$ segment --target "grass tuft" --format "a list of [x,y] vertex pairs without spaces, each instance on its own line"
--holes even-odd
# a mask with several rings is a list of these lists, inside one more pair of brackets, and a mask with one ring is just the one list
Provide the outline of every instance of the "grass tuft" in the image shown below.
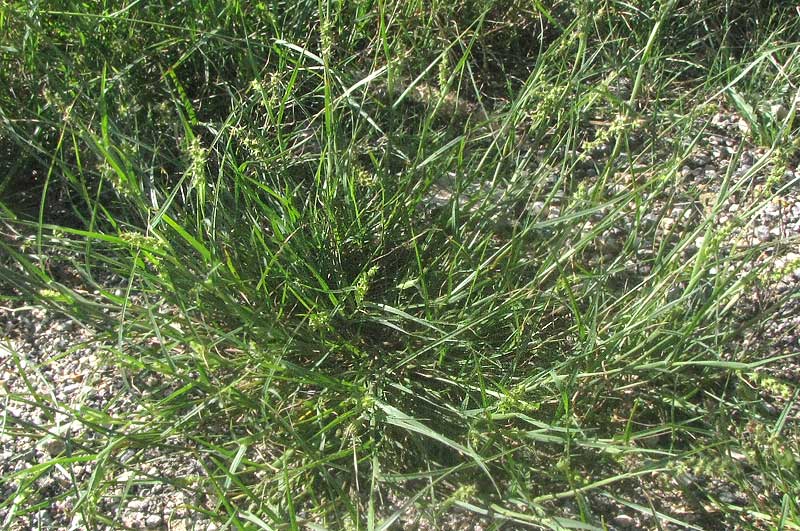
[[[798,236],[754,237],[763,210],[797,190],[798,20],[791,2],[553,2],[184,2],[109,6],[67,1],[58,6],[10,1],[0,8],[0,147],[1,277],[5,305],[46,307],[92,330],[90,344],[129,399],[74,404],[37,384],[58,358],[31,364],[11,345],[2,363],[25,384],[4,393],[4,403],[36,409],[41,423],[5,412],[0,433],[49,448],[43,461],[4,474],[3,528],[14,529],[54,499],[73,499],[70,515],[87,528],[123,526],[122,508],[155,484],[188,495],[190,513],[235,529],[389,529],[421,519],[438,529],[452,516],[468,514],[496,528],[602,529],[633,513],[647,528],[800,528],[796,388],[766,370],[797,358],[760,335],[798,299],[795,291],[778,289],[795,265],[785,260]],[[47,475],[69,478],[55,495],[37,485]],[[192,474],[175,473],[168,463],[192,463]],[[781,408],[764,407],[763,395],[778,399]],[[734,114],[737,122],[720,126],[720,116]],[[92,471],[80,477],[73,468],[85,463]],[[719,160],[701,160],[712,147]]]

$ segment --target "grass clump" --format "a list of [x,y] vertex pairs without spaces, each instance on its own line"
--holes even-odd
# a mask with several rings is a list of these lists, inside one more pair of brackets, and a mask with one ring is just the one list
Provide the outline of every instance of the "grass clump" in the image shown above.
[[[74,511],[88,527],[121,525],[115,511],[154,483],[193,494],[192,511],[231,528],[387,529],[401,524],[409,507],[435,527],[459,510],[485,519],[492,527],[603,528],[623,509],[657,525],[796,528],[798,521],[797,426],[790,418],[798,394],[760,369],[792,357],[750,339],[797,295],[773,290],[785,275],[767,275],[782,251],[797,243],[784,237],[754,244],[750,236],[762,207],[790,193],[798,180],[786,173],[796,158],[797,18],[790,5],[771,5],[764,20],[747,16],[757,2],[648,2],[639,7],[617,2],[351,2],[256,3],[188,2],[119,6],[66,2],[58,9],[12,1],[0,9],[2,150],[3,282],[8,303],[45,305],[92,327],[103,363],[121,373],[139,409],[69,404],[10,391],[8,403],[32,401],[81,425],[72,437],[8,416],[3,429],[17,437],[65,439],[69,444],[41,464],[6,475],[14,495],[2,503],[8,525],[37,511],[47,496],[35,488],[38,477],[79,462],[93,466],[91,476],[72,480],[59,497],[75,496]],[[695,162],[727,97],[748,125],[705,180],[693,180],[683,168]],[[163,456],[197,465],[191,477],[150,469]],[[764,411],[758,390],[783,397],[783,410]],[[721,499],[714,480],[744,493],[741,499]],[[770,98],[764,113],[747,99]]]

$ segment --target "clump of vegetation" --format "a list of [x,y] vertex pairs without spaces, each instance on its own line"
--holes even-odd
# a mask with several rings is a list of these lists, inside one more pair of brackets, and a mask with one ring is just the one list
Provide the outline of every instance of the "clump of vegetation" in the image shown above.
[[[800,527],[797,426],[790,419],[798,394],[759,370],[785,355],[751,347],[746,338],[796,296],[789,290],[758,306],[751,300],[781,280],[762,257],[797,241],[752,242],[746,237],[762,207],[798,185],[783,175],[797,157],[796,88],[800,21],[792,3],[679,1],[615,2],[432,1],[251,3],[186,1],[121,5],[66,1],[54,6],[12,1],[0,8],[0,168],[4,300],[48,306],[93,328],[109,364],[131,374],[152,374],[160,384],[138,398],[147,417],[134,421],[107,410],[61,408],[85,428],[64,453],[5,479],[15,482],[15,495],[0,505],[18,517],[38,510],[43,498],[30,479],[81,460],[97,465],[89,480],[69,484],[85,526],[114,525],[98,501],[135,499],[137,486],[159,482],[207,496],[194,510],[233,528],[388,529],[411,507],[434,525],[457,508],[500,527],[601,528],[612,518],[596,504],[602,497],[664,525]],[[684,170],[704,145],[715,114],[740,111],[746,123],[704,182],[692,181]],[[145,467],[149,449],[202,463],[202,476],[132,479],[120,490],[120,473]],[[745,502],[724,501],[709,484],[685,478],[723,478],[748,495]],[[644,495],[670,490],[693,509],[681,515]],[[769,393],[778,387],[786,408],[766,414],[754,389]],[[16,427],[34,440],[49,435],[44,427]],[[761,155],[755,163],[741,164],[751,150]]]

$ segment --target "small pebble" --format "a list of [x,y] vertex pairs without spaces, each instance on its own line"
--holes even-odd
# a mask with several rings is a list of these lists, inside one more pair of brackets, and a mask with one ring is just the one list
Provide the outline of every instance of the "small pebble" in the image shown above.
[[770,237],[770,228],[765,225],[760,225],[755,227],[754,232],[755,237],[761,242],[765,242],[769,241]]
[[786,107],[782,104],[778,103],[779,104],[774,104],[770,106],[770,114],[775,120],[781,121],[785,119],[788,115],[788,111]]
[[64,441],[58,438],[48,438],[41,443],[41,448],[51,457],[55,457],[60,454],[64,451],[66,447]]
[[613,523],[623,528],[632,528],[635,524],[635,520],[630,516],[623,514],[621,514],[613,518]]

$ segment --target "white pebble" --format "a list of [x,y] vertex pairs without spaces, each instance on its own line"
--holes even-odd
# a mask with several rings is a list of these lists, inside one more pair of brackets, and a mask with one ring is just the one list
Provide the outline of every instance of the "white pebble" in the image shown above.
[[765,225],[760,225],[755,227],[754,234],[757,239],[762,242],[767,242],[770,238],[770,229]]

